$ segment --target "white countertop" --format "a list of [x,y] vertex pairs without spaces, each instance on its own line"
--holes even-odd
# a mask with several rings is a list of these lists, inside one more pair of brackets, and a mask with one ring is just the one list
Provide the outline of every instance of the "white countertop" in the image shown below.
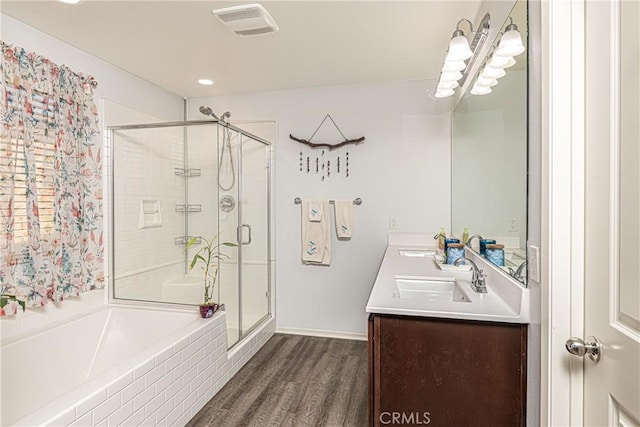
[[[470,287],[471,271],[444,271],[437,267],[432,257],[408,257],[400,255],[399,249],[428,249],[429,246],[401,245],[391,240],[392,245],[388,246],[367,304],[366,311],[370,313],[471,320],[529,324],[529,291],[518,283],[498,272],[498,268],[491,265],[468,250],[467,257],[473,259],[487,275],[486,283],[488,292],[484,294],[477,293]],[[402,299],[397,296],[395,276],[432,277],[456,278],[471,302],[439,301],[432,301],[425,299]]]

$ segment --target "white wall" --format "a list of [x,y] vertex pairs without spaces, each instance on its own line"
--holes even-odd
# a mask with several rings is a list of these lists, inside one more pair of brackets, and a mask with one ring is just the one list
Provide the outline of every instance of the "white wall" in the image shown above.
[[182,118],[182,98],[89,54],[18,21],[4,14],[0,14],[0,38],[6,43],[17,45],[27,50],[35,52],[48,58],[58,64],[65,64],[75,71],[94,76],[99,84],[95,94],[95,99],[105,98],[134,109],[167,120],[177,120]]
[[[450,225],[450,169],[449,164],[450,114],[439,112],[448,108],[448,101],[437,103],[427,96],[427,88],[436,84],[433,80],[314,88],[249,94],[214,98],[198,98],[189,100],[189,119],[202,118],[198,111],[199,105],[209,105],[218,113],[228,110],[232,112],[232,122],[269,120],[276,122],[278,136],[274,142],[275,162],[275,181],[272,188],[276,193],[275,213],[276,265],[276,315],[279,330],[315,330],[363,334],[366,330],[365,305],[386,245],[390,216],[396,218],[399,231],[429,232]],[[354,233],[351,241],[337,241],[332,227],[332,261],[329,267],[309,266],[301,264],[300,245],[300,206],[293,204],[294,197],[342,199],[362,198],[364,204],[354,207]],[[289,139],[289,134],[308,139],[328,112],[348,138],[366,136],[366,142],[324,153],[332,159],[332,175],[323,181],[314,173],[306,174],[306,157],[322,156],[320,150],[313,150]],[[337,142],[342,139],[338,132],[325,123],[315,140]],[[345,154],[350,153],[350,178],[344,176]],[[337,156],[341,157],[342,174],[336,174]],[[305,159],[304,172],[299,171],[300,151]]]
[[[142,112],[167,120],[179,120],[182,116],[182,102],[181,98],[137,77],[48,35],[5,15],[0,14],[0,38],[6,43],[17,45],[29,51],[33,51],[50,59],[55,63],[68,65],[72,69],[95,77],[99,84],[95,94],[96,102],[100,108],[100,99],[108,99]],[[59,303],[52,303],[43,308],[29,309],[26,314],[2,319],[0,325],[4,333],[5,329],[24,331],[64,317],[72,315],[103,302],[107,291],[105,290],[94,291]]]

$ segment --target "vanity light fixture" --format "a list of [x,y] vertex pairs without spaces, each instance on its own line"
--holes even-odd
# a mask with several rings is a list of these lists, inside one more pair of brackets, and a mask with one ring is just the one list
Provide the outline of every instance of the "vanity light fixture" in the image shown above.
[[[438,82],[435,97],[440,98],[448,97],[455,94],[455,88],[461,86],[466,78],[469,67],[476,59],[476,55],[479,51],[487,36],[490,25],[490,15],[487,13],[483,18],[477,31],[473,31],[473,25],[471,21],[465,18],[458,21],[456,28],[452,35]],[[464,22],[468,22],[470,29],[470,34],[473,36],[470,43],[460,26]]]
[[480,75],[482,77],[490,79],[498,79],[503,77],[507,74],[506,73],[503,68],[494,68],[490,66],[485,66]]
[[462,78],[462,73],[458,71],[454,72],[442,72],[440,76],[440,82],[443,83],[456,82]]
[[511,57],[516,56],[522,53],[526,50],[519,31],[517,25],[513,23],[512,17],[509,17],[511,23],[506,28],[494,53],[495,55],[505,57]]
[[512,57],[498,56],[494,54],[488,64],[489,67],[494,68],[502,69],[509,68],[516,64],[516,60]]
[[513,19],[509,17],[510,22],[506,27],[497,45],[491,55],[484,63],[472,88],[471,93],[475,95],[485,95],[491,92],[491,87],[496,85],[498,80],[506,75],[505,68],[509,68],[517,63],[513,57],[521,54],[526,50],[522,41],[517,25],[513,23]]
[[487,78],[480,76],[479,76],[474,85],[474,87],[492,87],[498,84],[498,80],[497,79]]
[[459,72],[463,71],[466,67],[466,63],[463,61],[449,61],[448,63],[446,60],[442,68],[442,72]]
[[474,85],[470,92],[474,95],[484,95],[488,94],[492,92],[492,89],[489,87],[485,87]]

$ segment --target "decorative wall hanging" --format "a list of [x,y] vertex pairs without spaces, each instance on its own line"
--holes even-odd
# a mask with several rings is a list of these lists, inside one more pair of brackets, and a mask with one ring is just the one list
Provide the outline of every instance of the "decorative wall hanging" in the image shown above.
[[[356,145],[364,141],[364,137],[352,139],[348,139],[337,125],[329,113],[327,114],[314,131],[309,139],[301,139],[290,135],[291,139],[307,146],[309,150],[314,150],[321,148],[315,155],[311,155],[303,149],[299,152],[299,169],[300,173],[304,173],[304,160],[306,156],[306,174],[313,173],[314,166],[312,162],[315,160],[315,174],[319,176],[321,183],[332,177],[332,171],[334,177],[343,177],[348,178],[350,175],[350,151],[340,153],[338,149],[346,145],[352,144]],[[320,130],[327,120],[331,122],[340,135],[344,140],[341,142],[333,144],[321,142],[313,142],[313,138],[317,135],[323,138],[322,133]],[[334,171],[330,170],[332,161],[334,166]]]
[[349,177],[349,152],[347,152],[346,155],[346,177]]
[[[348,139],[337,125],[331,116],[328,113],[323,120],[322,120],[309,139],[298,138],[290,134],[290,138],[293,140],[306,145],[313,148],[325,147],[331,150],[350,144],[357,144],[366,141],[364,136],[358,138],[352,139]],[[321,127],[325,123],[328,118],[331,121],[340,134],[344,139],[343,141],[335,144],[312,142],[313,138]]]

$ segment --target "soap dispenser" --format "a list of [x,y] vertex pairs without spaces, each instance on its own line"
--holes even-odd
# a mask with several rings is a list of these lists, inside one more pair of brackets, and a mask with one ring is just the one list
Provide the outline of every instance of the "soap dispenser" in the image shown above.
[[463,243],[463,245],[466,245],[468,241],[469,237],[469,231],[468,227],[464,227],[461,240],[461,243]]
[[439,234],[433,237],[438,240],[437,248],[437,252],[439,256],[444,256],[445,249],[445,245],[446,233],[445,227],[441,227]]

